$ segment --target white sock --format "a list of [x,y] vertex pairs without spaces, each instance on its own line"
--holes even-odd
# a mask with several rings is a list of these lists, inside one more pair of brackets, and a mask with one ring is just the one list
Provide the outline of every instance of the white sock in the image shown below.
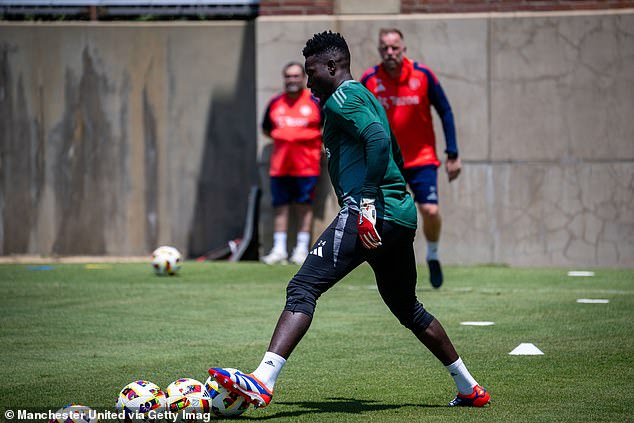
[[429,242],[428,240],[427,245],[427,255],[426,259],[427,261],[432,260],[438,260],[438,242]]
[[267,351],[257,369],[252,373],[260,382],[264,383],[267,388],[272,391],[278,376],[286,362],[286,359],[274,353]]
[[287,233],[285,232],[274,232],[273,237],[274,244],[273,246],[273,250],[274,250],[280,251],[286,253],[287,251]]
[[298,232],[297,235],[297,244],[296,248],[300,250],[307,251],[308,251],[310,238],[310,233],[308,232]]
[[445,366],[448,371],[454,380],[459,392],[464,395],[470,395],[473,391],[473,387],[477,385],[477,383],[471,375],[464,364],[460,357],[455,362],[447,366]]

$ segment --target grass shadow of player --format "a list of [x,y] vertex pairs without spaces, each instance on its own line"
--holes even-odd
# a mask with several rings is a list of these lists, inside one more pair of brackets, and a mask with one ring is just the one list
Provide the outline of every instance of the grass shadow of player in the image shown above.
[[368,413],[387,410],[394,410],[406,407],[414,407],[435,408],[446,407],[445,405],[429,404],[398,404],[388,403],[372,400],[364,400],[352,398],[337,398],[328,398],[323,401],[276,402],[276,405],[295,407],[299,407],[302,409],[289,411],[281,411],[272,415],[258,417],[254,415],[248,415],[241,417],[244,419],[250,419],[265,420],[286,417],[296,417],[307,414],[319,414],[336,413],[357,414]]

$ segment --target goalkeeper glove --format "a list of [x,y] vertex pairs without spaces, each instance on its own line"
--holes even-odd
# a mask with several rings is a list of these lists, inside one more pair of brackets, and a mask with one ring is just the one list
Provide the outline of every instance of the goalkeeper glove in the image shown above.
[[375,200],[367,199],[362,199],[359,217],[358,228],[358,235],[364,247],[368,249],[375,249],[382,245],[380,236],[375,228],[376,220],[376,210],[374,204]]

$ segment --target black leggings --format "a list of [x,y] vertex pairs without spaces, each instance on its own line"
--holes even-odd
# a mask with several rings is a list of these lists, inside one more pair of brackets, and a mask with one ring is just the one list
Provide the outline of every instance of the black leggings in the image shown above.
[[382,239],[382,246],[374,250],[365,249],[358,238],[357,231],[358,212],[346,208],[342,210],[314,244],[306,260],[298,272],[288,284],[285,310],[304,313],[312,317],[318,298],[360,264],[367,261],[374,271],[378,289],[382,299],[401,324],[416,333],[420,333],[430,325],[434,318],[416,298],[416,266],[413,245],[415,230],[388,221],[378,220],[376,227]]

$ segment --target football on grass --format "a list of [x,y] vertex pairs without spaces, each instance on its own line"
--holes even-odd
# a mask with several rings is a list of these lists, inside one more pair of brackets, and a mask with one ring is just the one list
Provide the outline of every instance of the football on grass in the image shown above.
[[138,380],[127,385],[120,391],[116,405],[116,410],[124,415],[124,422],[158,422],[160,419],[154,418],[166,412],[166,394],[154,383],[143,380]]
[[235,417],[240,415],[248,409],[249,404],[243,397],[224,388],[220,385],[211,377],[206,380],[205,386],[211,398],[211,407],[212,411],[216,416],[223,417]]
[[96,412],[89,407],[77,404],[69,404],[56,411],[49,423],[99,423],[99,421],[96,417]]
[[209,422],[211,398],[204,385],[197,380],[189,378],[181,378],[171,383],[167,389],[167,405],[170,412],[176,414],[175,422],[185,422],[189,423],[200,422]]
[[174,275],[181,269],[182,258],[181,254],[176,248],[169,246],[160,246],[152,254],[152,267],[157,275]]

